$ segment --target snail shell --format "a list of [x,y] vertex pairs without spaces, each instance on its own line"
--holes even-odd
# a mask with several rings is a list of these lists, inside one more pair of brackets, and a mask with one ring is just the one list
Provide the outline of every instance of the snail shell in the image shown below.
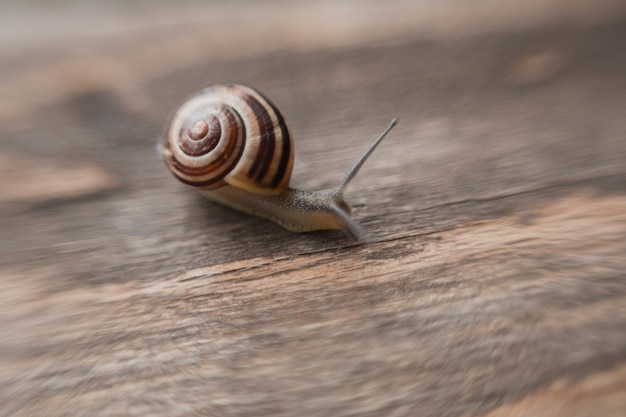
[[297,190],[289,187],[294,157],[294,146],[291,134],[283,116],[276,106],[259,92],[251,88],[239,85],[219,85],[204,89],[186,101],[171,117],[165,127],[161,149],[162,156],[170,171],[181,181],[196,188],[204,196],[219,203],[241,211],[269,219],[292,231],[301,232],[330,229],[342,229],[358,241],[365,241],[366,234],[358,223],[351,218],[351,207],[344,199],[343,195],[347,186],[373,151],[396,123],[396,118],[353,166],[339,186],[327,191],[317,192]]
[[228,184],[256,194],[277,194],[288,187],[293,166],[294,148],[291,135],[282,115],[275,105],[251,88],[238,85],[224,86],[218,85],[203,90],[184,103],[171,118],[166,130],[163,154],[174,175],[184,183],[205,189],[216,189]]

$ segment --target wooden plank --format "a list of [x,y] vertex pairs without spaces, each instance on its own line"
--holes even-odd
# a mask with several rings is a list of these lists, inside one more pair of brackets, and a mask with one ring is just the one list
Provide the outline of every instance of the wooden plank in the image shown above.
[[[622,416],[626,410],[626,312],[624,276],[626,265],[626,62],[619,40],[626,38],[626,23],[490,34],[442,42],[404,35],[388,46],[359,44],[301,52],[285,50],[218,61],[198,59],[150,77],[150,65],[132,67],[136,88],[117,90],[99,82],[53,94],[49,100],[24,103],[0,129],[0,216],[4,219],[0,234],[0,415],[182,415],[442,416],[479,415]],[[297,138],[295,184],[307,189],[331,188],[393,115],[401,121],[354,183],[348,197],[374,242],[358,247],[337,231],[295,235],[274,225],[206,202],[169,176],[153,147],[167,113],[187,94],[208,84],[233,81],[256,86],[281,106]],[[150,37],[129,38],[140,47]]]

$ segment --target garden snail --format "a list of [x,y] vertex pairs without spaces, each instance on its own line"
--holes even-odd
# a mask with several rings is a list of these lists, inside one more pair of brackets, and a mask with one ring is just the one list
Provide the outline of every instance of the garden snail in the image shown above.
[[351,218],[351,206],[344,201],[344,191],[366,160],[398,120],[394,118],[390,124],[350,170],[339,186],[327,191],[314,192],[291,189],[289,185],[293,163],[294,148],[291,134],[283,116],[274,104],[254,89],[239,85],[218,85],[204,89],[186,101],[170,118],[164,129],[161,152],[166,164],[175,177],[198,190],[202,195],[214,201],[238,210],[274,221],[290,231],[299,232],[332,229],[342,229],[357,241],[365,241],[366,234],[360,225]]

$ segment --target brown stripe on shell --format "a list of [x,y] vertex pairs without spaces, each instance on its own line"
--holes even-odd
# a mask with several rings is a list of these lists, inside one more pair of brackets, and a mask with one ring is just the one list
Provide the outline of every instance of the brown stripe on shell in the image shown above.
[[[175,177],[182,182],[188,185],[196,187],[209,189],[213,188],[217,188],[224,184],[223,177],[214,177],[208,180],[202,181],[190,180],[183,176],[179,175],[179,172],[184,172],[189,175],[188,172],[185,172],[186,167],[182,164],[174,157],[172,156],[169,162],[173,168],[172,172]],[[189,176],[194,176],[192,174]]]
[[270,167],[274,156],[275,144],[275,133],[272,118],[262,103],[259,102],[256,97],[244,92],[244,93],[235,90],[249,107],[255,119],[258,129],[261,134],[259,141],[258,153],[256,155],[248,173],[247,174],[249,178],[253,178],[258,182],[262,181]]
[[[220,138],[215,144],[214,149],[219,141],[226,140],[227,147],[224,150],[224,157],[212,162],[208,166],[193,167],[187,166],[176,158],[170,148],[171,144],[170,141],[166,141],[166,148],[169,152],[166,158],[173,174],[182,182],[196,187],[209,188],[216,188],[223,185],[223,178],[238,162],[243,152],[245,136],[245,126],[239,115],[234,111],[224,111],[227,119],[226,122],[242,130],[235,129],[231,132],[235,133],[235,137],[227,138]],[[207,178],[206,177],[215,173],[215,176]]]
[[222,133],[221,125],[218,118],[211,114],[206,117],[206,120],[202,119],[192,118],[183,124],[183,128],[179,134],[178,143],[181,150],[186,154],[190,156],[199,156],[207,154],[216,147],[220,140]]
[[280,184],[288,170],[290,162],[292,158],[291,140],[290,133],[285,120],[282,114],[273,102],[262,94],[257,92],[267,103],[273,111],[277,119],[279,128],[281,129],[282,145],[281,154],[278,167],[270,183],[273,188]]

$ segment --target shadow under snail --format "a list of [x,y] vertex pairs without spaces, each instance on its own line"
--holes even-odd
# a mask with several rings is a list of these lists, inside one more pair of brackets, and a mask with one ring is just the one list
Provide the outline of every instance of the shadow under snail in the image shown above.
[[239,85],[217,85],[200,91],[185,102],[170,118],[165,127],[160,149],[163,159],[174,176],[184,183],[192,186],[209,199],[234,209],[271,220],[293,232],[304,232],[332,229],[342,229],[354,239],[361,242],[366,241],[366,232],[351,216],[352,207],[344,200],[343,195],[349,183],[385,136],[397,122],[396,117],[352,167],[338,186],[330,190],[318,192],[298,190],[289,187],[294,158],[294,148],[292,136],[282,114],[274,104],[259,92],[251,88]]

